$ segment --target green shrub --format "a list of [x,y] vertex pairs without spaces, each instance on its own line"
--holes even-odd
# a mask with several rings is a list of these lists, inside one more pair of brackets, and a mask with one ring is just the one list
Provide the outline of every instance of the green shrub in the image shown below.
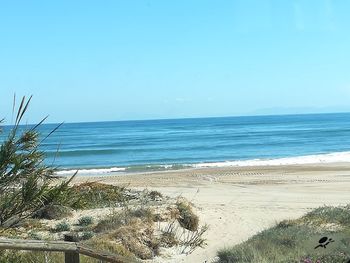
[[87,226],[93,224],[94,220],[93,221],[93,217],[89,216],[84,216],[78,219],[78,224],[81,226]]
[[58,222],[60,223],[56,224],[53,230],[53,232],[57,232],[70,231],[71,227],[69,223],[65,221],[61,222]]

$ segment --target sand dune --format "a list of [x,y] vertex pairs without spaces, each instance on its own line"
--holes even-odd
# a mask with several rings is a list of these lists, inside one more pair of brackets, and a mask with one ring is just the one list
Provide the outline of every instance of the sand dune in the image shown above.
[[323,205],[342,205],[350,203],[350,163],[328,164],[306,165],[274,166],[244,167],[207,168],[162,172],[126,174],[101,177],[78,177],[76,181],[97,180],[112,184],[126,185],[130,187],[155,189],[169,196],[183,195],[194,203],[202,223],[207,223],[210,227],[206,235],[208,245],[203,249],[197,249],[190,255],[169,259],[170,262],[212,262],[218,249],[240,243],[260,231],[273,225],[280,220],[299,217],[311,209]]

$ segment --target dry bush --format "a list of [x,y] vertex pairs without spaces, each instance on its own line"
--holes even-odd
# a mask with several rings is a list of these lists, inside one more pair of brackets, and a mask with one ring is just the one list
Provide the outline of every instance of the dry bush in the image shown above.
[[159,241],[155,236],[154,231],[154,215],[151,209],[142,207],[137,209],[130,209],[126,207],[119,211],[115,211],[97,224],[95,228],[95,232],[100,232],[106,241],[112,243],[116,242],[126,250],[142,259],[151,259],[158,253]]
[[92,238],[87,241],[84,242],[86,245],[102,251],[107,251],[111,253],[127,257],[134,258],[134,254],[129,251],[119,242],[119,244],[116,240],[112,240],[110,236],[106,235],[100,235]]
[[94,231],[98,233],[105,232],[116,229],[121,226],[126,224],[128,219],[127,219],[123,216],[121,212],[117,212],[119,213],[114,213],[99,221],[94,229]]
[[179,243],[179,241],[176,236],[174,232],[162,232],[160,239],[160,242],[161,246],[166,247],[173,247],[178,245]]
[[199,220],[198,216],[194,213],[190,204],[184,200],[180,200],[182,201],[178,201],[176,205],[179,212],[178,222],[179,222],[182,227],[188,230],[193,231],[197,231],[199,222]]
[[198,229],[198,216],[193,212],[189,203],[184,199],[176,203],[176,207],[168,207],[168,216],[169,220],[165,227],[158,229],[162,232],[160,240],[163,246],[168,247],[179,245],[181,249],[181,253],[185,253],[188,254],[193,252],[195,248],[199,247],[203,247],[205,244],[205,240],[203,236],[208,229],[207,224]]
[[149,194],[150,199],[154,201],[161,200],[162,200],[163,196],[162,193],[161,193],[158,191],[152,190],[154,191],[150,191]]
[[208,230],[208,225],[205,225],[195,231],[188,231],[184,230],[180,243],[183,247],[181,253],[191,254],[197,247],[203,247],[206,245],[205,241],[206,241],[203,237],[204,233]]
[[130,216],[133,217],[142,218],[144,220],[150,221],[154,221],[156,217],[152,209],[148,207],[142,207],[134,209],[129,209]]
[[153,224],[141,221],[139,218],[135,218],[127,225],[121,227],[114,231],[112,235],[114,238],[122,243],[124,247],[141,259],[150,259],[154,257],[154,256],[158,254],[159,244],[159,240],[155,237],[154,232]]

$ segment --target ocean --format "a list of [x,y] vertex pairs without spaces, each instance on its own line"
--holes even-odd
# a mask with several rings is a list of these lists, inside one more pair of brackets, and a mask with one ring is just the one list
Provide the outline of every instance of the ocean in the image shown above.
[[[255,165],[270,165],[304,163],[350,162],[350,113],[338,113],[336,114],[324,114],[265,116],[228,117],[134,121],[99,122],[83,123],[65,123],[42,144],[41,149],[45,152],[47,157],[46,162],[55,164],[61,170],[58,174],[69,174],[72,170],[81,169],[80,174],[107,174],[113,172],[126,172],[180,169],[186,167],[234,166]],[[43,137],[47,135],[57,124],[44,124],[39,129]],[[6,126],[2,138],[6,133]]]

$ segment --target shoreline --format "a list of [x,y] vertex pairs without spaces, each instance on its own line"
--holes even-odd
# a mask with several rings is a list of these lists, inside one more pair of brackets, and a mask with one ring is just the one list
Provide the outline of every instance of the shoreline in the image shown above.
[[347,151],[343,152],[337,152],[318,154],[276,158],[255,159],[239,160],[215,161],[209,161],[194,163],[163,164],[144,164],[128,166],[119,166],[97,167],[66,168],[57,171],[56,175],[71,175],[79,169],[80,173],[86,176],[99,174],[103,175],[107,175],[115,173],[134,173],[155,172],[176,171],[185,169],[200,168],[219,168],[228,167],[232,168],[237,167],[254,167],[275,166],[298,165],[320,165],[327,164],[350,163],[350,152]]
[[191,255],[175,258],[169,257],[169,262],[212,262],[219,249],[240,243],[257,233],[285,219],[294,219],[299,217],[314,208],[325,205],[345,205],[350,203],[350,163],[334,163],[330,164],[318,164],[242,167],[199,168],[141,173],[129,173],[109,175],[83,176],[77,176],[74,180],[75,184],[87,181],[97,181],[109,184],[124,186],[131,188],[156,190],[171,197],[183,196],[193,203],[200,217],[201,224],[209,224],[209,229],[206,235],[208,245],[203,249],[197,249]]

